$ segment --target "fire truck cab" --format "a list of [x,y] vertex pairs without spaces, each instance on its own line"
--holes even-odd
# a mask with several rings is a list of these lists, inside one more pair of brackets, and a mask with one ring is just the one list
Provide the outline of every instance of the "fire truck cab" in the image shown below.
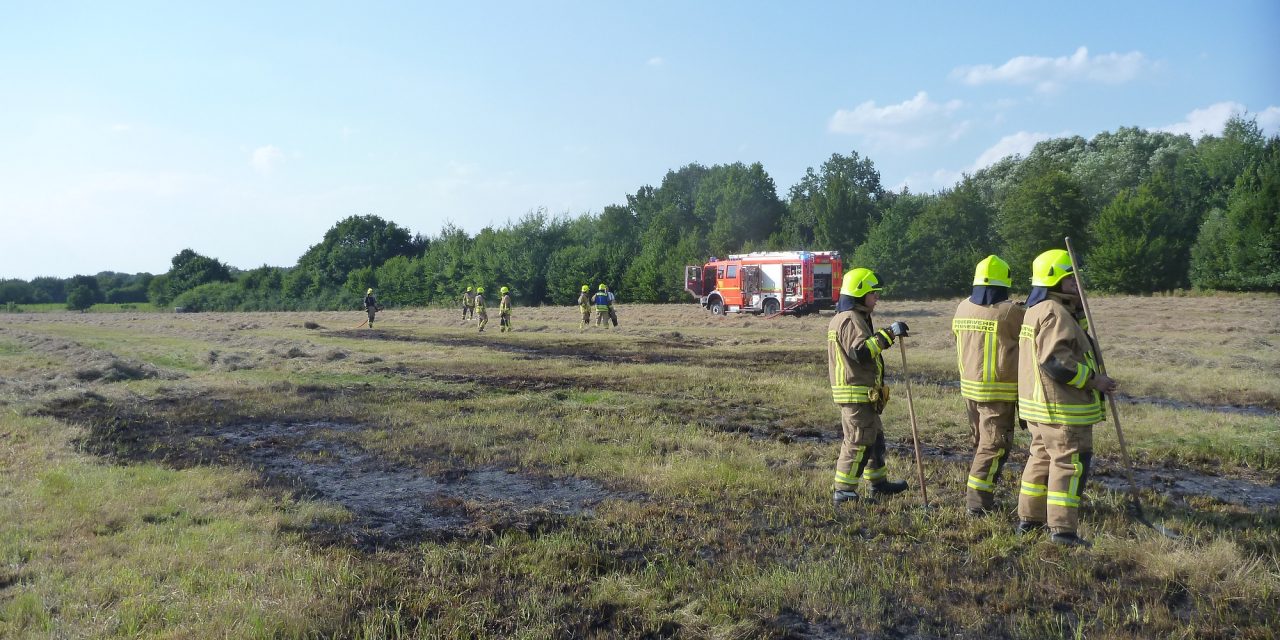
[[685,276],[686,289],[705,307],[717,315],[742,312],[771,315],[783,314],[799,316],[834,307],[840,289],[842,274],[842,257],[836,251],[789,251],[785,252],[760,252],[730,255],[725,259],[711,258],[706,264],[687,266]]

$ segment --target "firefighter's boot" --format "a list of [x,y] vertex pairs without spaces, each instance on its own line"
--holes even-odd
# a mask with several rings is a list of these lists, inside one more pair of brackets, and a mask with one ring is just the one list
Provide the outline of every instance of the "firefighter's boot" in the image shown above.
[[1016,527],[1015,532],[1018,536],[1023,536],[1038,532],[1045,528],[1045,524],[1041,522],[1025,520],[1021,520]]
[[885,480],[871,485],[871,491],[872,495],[877,497],[897,494],[906,490],[908,486],[905,481],[889,481]]
[[844,490],[837,489],[833,490],[832,499],[833,506],[838,506],[844,502],[857,501],[860,499],[856,491],[850,489]]
[[1081,538],[1075,532],[1057,532],[1051,534],[1050,539],[1051,542],[1058,545],[1086,548],[1093,546],[1087,541]]

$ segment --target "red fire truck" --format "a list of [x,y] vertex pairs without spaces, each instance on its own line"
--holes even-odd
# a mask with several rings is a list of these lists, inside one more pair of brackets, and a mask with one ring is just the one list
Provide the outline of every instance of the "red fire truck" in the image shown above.
[[790,251],[786,252],[760,252],[730,255],[724,259],[711,258],[705,265],[686,266],[686,289],[705,307],[717,315],[744,312],[773,316],[779,313],[798,316],[834,307],[840,289],[843,270],[841,254],[833,251]]

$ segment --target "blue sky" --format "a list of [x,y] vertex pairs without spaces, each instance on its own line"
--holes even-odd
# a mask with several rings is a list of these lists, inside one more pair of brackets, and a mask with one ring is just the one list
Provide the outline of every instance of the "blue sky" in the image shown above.
[[543,207],[552,214],[596,213],[686,163],[762,162],[783,198],[808,167],[817,167],[834,153],[856,152],[873,160],[888,187],[932,192],[1009,153],[1024,153],[1039,139],[1137,126],[1192,134],[1216,133],[1232,111],[1249,110],[1270,135],[1280,132],[1280,2],[977,3],[693,2],[394,3],[0,2],[0,278],[118,271],[164,273],[172,256],[187,247],[241,268],[290,265],[333,224],[348,215],[372,213],[429,236],[449,221],[472,233]]

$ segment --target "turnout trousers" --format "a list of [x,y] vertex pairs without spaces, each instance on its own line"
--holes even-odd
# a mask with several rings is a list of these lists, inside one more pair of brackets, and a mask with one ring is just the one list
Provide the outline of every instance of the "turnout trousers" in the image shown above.
[[991,510],[994,506],[994,495],[999,476],[1011,450],[1016,419],[1016,403],[1004,401],[982,402],[966,399],[967,410],[975,453],[969,469],[966,494],[966,508],[972,510]]
[[487,324],[488,319],[488,315],[486,309],[480,309],[477,314],[478,324],[478,331],[482,332]]
[[587,327],[589,325],[591,317],[591,309],[587,306],[583,305],[579,307],[581,314],[581,320],[580,329]]
[[596,326],[604,326],[607,328],[609,325],[609,309],[607,308],[602,309],[597,307],[597,315],[595,321]]
[[1061,425],[1030,422],[1028,426],[1032,436],[1027,463],[1022,474],[1018,514],[1022,521],[1046,523],[1053,533],[1077,533],[1080,507],[1084,494],[1092,457],[1092,425]]
[[873,485],[886,481],[885,454],[886,448],[880,416],[872,403],[840,404],[843,437],[833,485],[833,490],[855,490],[860,479]]

